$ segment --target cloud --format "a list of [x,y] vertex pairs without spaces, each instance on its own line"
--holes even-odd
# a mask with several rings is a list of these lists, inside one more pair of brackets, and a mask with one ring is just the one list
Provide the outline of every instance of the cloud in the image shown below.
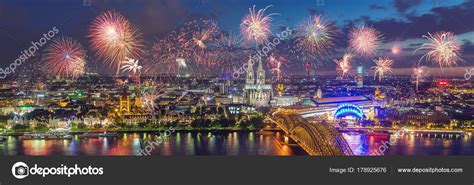
[[386,41],[406,40],[412,38],[421,38],[422,35],[425,35],[429,32],[447,31],[452,32],[457,35],[474,31],[474,24],[472,24],[472,17],[474,17],[474,1],[467,1],[459,5],[448,7],[440,7],[434,8],[429,12],[421,15],[413,14],[406,14],[402,17],[379,20],[373,20],[369,17],[365,16],[361,16],[360,18],[346,22],[343,30],[348,30],[355,25],[359,25],[362,23],[373,27],[383,33]]
[[398,12],[403,13],[407,10],[420,4],[421,4],[422,0],[394,0],[394,2],[393,3]]

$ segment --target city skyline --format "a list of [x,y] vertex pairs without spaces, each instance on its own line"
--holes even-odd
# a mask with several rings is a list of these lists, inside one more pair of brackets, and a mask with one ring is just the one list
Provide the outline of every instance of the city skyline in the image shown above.
[[262,1],[210,0],[110,1],[106,0],[56,1],[41,3],[25,0],[1,2],[0,7],[0,45],[1,49],[0,89],[0,155],[141,155],[300,155],[323,156],[420,155],[474,155],[473,80],[474,32],[469,18],[474,17],[474,1],[393,0],[381,2],[373,0],[355,1],[343,0],[306,2],[297,4],[288,0]]

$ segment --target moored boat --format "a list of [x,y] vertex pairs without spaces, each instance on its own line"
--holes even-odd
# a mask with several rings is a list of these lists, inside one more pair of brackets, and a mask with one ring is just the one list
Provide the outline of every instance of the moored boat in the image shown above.
[[117,137],[118,135],[119,134],[115,132],[101,131],[93,131],[91,132],[87,132],[80,135],[78,136],[81,138],[91,138],[108,137]]

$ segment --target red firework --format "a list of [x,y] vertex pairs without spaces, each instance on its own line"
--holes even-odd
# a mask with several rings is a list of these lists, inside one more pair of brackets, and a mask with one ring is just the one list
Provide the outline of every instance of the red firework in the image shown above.
[[116,67],[116,74],[118,74],[121,66],[121,62],[127,57],[132,58],[138,58],[142,51],[142,44],[141,35],[136,27],[133,26],[127,19],[117,12],[112,11],[108,11],[103,13],[94,20],[90,28],[90,36],[92,49],[95,50],[96,54],[106,62],[111,67]]
[[73,39],[68,37],[62,37],[54,40],[48,47],[44,58],[46,62],[45,68],[47,73],[51,75],[58,75],[61,77],[70,77],[74,79],[78,77],[84,73],[85,69],[85,59],[86,53],[80,43]]
[[187,22],[180,30],[180,37],[184,39],[186,52],[191,53],[189,58],[185,59],[195,62],[199,65],[204,65],[204,67],[209,67],[214,65],[215,63],[213,60],[212,53],[210,53],[210,45],[216,41],[221,37],[220,31],[217,25],[218,24],[211,20],[202,19]]

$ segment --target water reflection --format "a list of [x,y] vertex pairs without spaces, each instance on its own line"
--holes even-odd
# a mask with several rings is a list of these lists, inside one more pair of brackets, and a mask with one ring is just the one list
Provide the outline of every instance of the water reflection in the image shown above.
[[[154,149],[150,153],[153,155],[275,155],[279,156],[284,155],[303,155],[305,154],[299,147],[290,147],[280,144],[274,133],[270,134],[260,134],[252,132],[234,132],[213,134],[212,132],[179,132],[174,134],[167,140],[157,145],[153,145]],[[107,155],[117,156],[130,155],[138,155],[139,152],[152,142],[156,143],[158,136],[154,133],[123,133],[119,137],[99,138],[81,138],[74,136],[72,140],[20,140],[16,137],[10,137],[3,145],[0,155]]]
[[[171,135],[170,139],[154,147],[150,154],[155,155],[248,155],[266,155],[275,156],[298,155],[306,155],[304,151],[300,148],[283,144],[285,136],[278,132],[265,133],[247,132],[231,132],[223,133],[201,132],[178,132]],[[157,137],[156,133],[123,133],[119,137],[103,138],[92,138],[82,139],[76,136],[71,140],[20,140],[16,137],[9,136],[7,141],[0,145],[0,155],[107,155],[119,156],[136,155],[151,142],[156,141]],[[429,134],[406,134],[402,136],[396,137],[392,135],[369,135],[351,132],[342,134],[356,155],[369,155],[373,154],[396,155],[474,155],[473,141],[471,136]],[[385,151],[381,154],[380,150],[384,142],[389,144]]]
[[[474,155],[474,148],[473,150],[474,143],[473,139],[467,135],[464,136],[456,135],[449,136],[449,134],[436,134],[438,135],[430,134],[406,134],[396,137],[393,135],[368,135],[361,133],[346,132],[342,134],[353,151],[355,155],[376,155],[380,154],[387,155],[462,155]],[[388,146],[384,152],[384,142]]]

